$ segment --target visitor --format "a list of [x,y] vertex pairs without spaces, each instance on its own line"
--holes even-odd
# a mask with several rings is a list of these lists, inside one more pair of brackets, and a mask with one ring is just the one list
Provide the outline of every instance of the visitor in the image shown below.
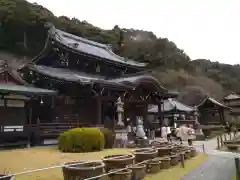
[[167,141],[168,140],[167,135],[167,126],[166,128],[165,123],[161,128],[161,138],[162,138]]
[[179,136],[181,139],[181,143],[183,141],[187,141],[188,139],[188,127],[184,124],[180,126],[179,131]]
[[133,132],[132,127],[132,123],[128,117],[127,120],[127,126],[128,138],[130,141],[133,137]]
[[231,130],[234,134],[234,138],[236,135],[238,130],[236,126],[234,125],[233,124]]
[[228,134],[229,136],[231,132],[231,127],[229,123],[230,122],[226,122],[225,124],[225,128]]
[[150,126],[150,137],[151,139],[155,139],[155,128],[153,123],[151,123]]
[[190,125],[192,124],[188,125],[188,145],[191,146],[192,146],[193,142],[193,141],[195,138],[195,132],[192,125]]
[[166,126],[167,136],[167,140],[170,142],[172,142],[171,137],[171,128],[168,126]]
[[176,128],[175,130],[175,134],[178,142],[179,140],[181,145],[182,144],[182,140],[180,136],[180,128]]

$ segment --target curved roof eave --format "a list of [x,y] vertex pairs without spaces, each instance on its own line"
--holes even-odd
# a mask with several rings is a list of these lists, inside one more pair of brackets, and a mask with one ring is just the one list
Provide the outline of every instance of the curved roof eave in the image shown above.
[[168,93],[167,89],[160,84],[157,79],[152,76],[148,75],[140,75],[136,76],[136,75],[134,76],[126,76],[126,77],[111,79],[107,81],[112,82],[116,82],[126,84],[130,84],[136,88],[141,84],[147,83],[151,83],[152,84],[156,87],[157,91],[164,92]]
[[208,96],[198,105],[197,104],[197,108],[198,108],[203,105],[208,101],[209,101],[218,106],[222,107],[226,109],[231,109],[231,108],[223,104]]

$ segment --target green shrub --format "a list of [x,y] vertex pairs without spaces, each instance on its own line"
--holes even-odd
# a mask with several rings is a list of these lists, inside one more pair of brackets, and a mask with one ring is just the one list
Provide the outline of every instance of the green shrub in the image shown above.
[[111,130],[107,128],[102,128],[99,130],[103,133],[105,142],[104,148],[112,148],[114,143],[115,137],[115,133]]
[[63,152],[90,152],[95,151],[102,150],[104,146],[104,136],[102,132],[97,128],[76,128],[66,131],[59,136],[58,141],[58,148]]

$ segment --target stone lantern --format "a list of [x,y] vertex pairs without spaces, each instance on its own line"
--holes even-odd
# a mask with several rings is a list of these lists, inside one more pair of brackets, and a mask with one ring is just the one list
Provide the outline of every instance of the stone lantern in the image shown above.
[[117,122],[115,128],[115,134],[116,132],[115,141],[115,146],[118,147],[124,147],[127,143],[128,139],[128,135],[127,128],[126,128],[124,123],[123,120],[124,108],[124,104],[121,99],[120,96],[117,100],[116,104],[117,108]]
[[203,135],[202,129],[200,124],[198,120],[199,115],[197,107],[196,106],[194,107],[195,111],[193,113],[193,120],[195,121],[196,129],[196,134]]
[[123,119],[124,107],[124,103],[122,102],[120,96],[117,100],[116,104],[117,108],[117,114],[118,116],[116,125],[119,126],[124,126]]

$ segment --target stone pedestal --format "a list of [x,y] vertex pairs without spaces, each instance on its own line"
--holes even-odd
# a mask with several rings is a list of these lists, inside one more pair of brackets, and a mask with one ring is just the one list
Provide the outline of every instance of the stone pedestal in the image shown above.
[[115,130],[116,137],[115,138],[115,144],[114,146],[118,148],[125,147],[126,143],[127,145],[128,137],[128,133],[126,128],[124,128],[124,126],[122,127],[117,127]]
[[124,124],[123,121],[123,114],[124,110],[123,110],[124,108],[123,107],[124,103],[122,102],[120,97],[119,97],[116,103],[117,107],[117,112],[118,116],[117,123],[115,127],[115,132],[116,136],[115,137],[115,141],[114,146],[117,147],[125,147],[126,143],[127,145],[128,137],[128,133],[127,129]]

